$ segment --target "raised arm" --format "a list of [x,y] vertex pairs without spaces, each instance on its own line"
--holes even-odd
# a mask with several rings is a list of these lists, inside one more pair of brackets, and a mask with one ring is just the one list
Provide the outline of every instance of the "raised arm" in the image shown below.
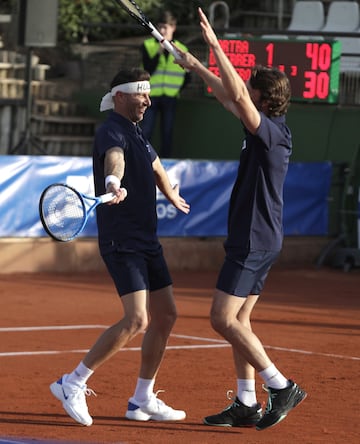
[[203,11],[199,8],[200,25],[204,39],[213,52],[220,74],[220,79],[201,64],[201,62],[192,55],[188,53],[182,53],[182,58],[178,63],[185,68],[192,70],[197,73],[212,90],[215,96],[223,105],[227,109],[243,122],[249,131],[253,133],[256,131],[260,123],[260,115],[250,96],[247,86],[241,78],[222,49],[213,29]]

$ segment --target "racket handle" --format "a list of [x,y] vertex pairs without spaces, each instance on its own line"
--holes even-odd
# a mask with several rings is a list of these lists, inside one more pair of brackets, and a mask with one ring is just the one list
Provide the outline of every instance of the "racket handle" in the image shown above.
[[[100,201],[101,199],[101,203],[106,203],[112,200],[116,195],[113,193],[107,193],[100,196],[99,197]],[[127,190],[125,188],[121,188],[121,189],[125,194],[125,199],[127,195]]]
[[181,55],[176,50],[168,40],[164,39],[164,38],[160,32],[156,29],[152,23],[148,23],[151,29],[151,34],[163,45],[165,49],[173,55],[177,60],[181,59]]
[[115,196],[115,194],[111,193],[108,193],[104,194],[100,196],[99,197],[99,198],[101,202],[102,203],[106,203],[112,200]]

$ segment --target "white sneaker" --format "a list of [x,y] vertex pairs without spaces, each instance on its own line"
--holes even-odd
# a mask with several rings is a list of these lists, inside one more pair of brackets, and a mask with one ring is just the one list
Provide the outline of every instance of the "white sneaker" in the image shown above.
[[96,395],[94,391],[87,388],[87,385],[80,387],[74,384],[68,383],[66,381],[66,377],[69,376],[65,374],[57,381],[50,385],[50,390],[55,397],[62,402],[63,407],[70,417],[79,423],[86,426],[92,425],[93,421],[92,417],[89,414],[86,402],[85,395],[89,396],[92,394]]
[[150,420],[161,421],[176,421],[185,419],[186,415],[185,411],[179,410],[175,410],[156,397],[156,394],[153,394],[149,400],[140,403],[133,398],[130,398],[128,402],[128,409],[125,415],[127,419],[139,421],[146,421]]

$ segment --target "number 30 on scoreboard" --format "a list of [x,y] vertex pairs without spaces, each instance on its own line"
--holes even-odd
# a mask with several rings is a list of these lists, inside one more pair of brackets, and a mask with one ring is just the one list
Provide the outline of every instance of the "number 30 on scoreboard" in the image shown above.
[[[292,101],[303,101],[333,103],[337,103],[339,88],[339,73],[341,49],[341,43],[334,40],[328,41],[298,40],[240,39],[220,39],[220,44],[244,82],[249,78],[252,67],[257,64],[265,66],[273,66],[285,71],[289,78],[292,90]],[[218,75],[215,59],[210,49],[208,57],[209,69]]]

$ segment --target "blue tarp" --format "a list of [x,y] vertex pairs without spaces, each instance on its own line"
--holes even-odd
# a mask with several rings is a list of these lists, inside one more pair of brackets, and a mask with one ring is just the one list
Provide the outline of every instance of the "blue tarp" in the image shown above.
[[[39,219],[38,205],[41,192],[50,184],[56,182],[68,183],[83,193],[93,195],[92,159],[83,157],[29,156],[0,156],[0,191],[1,195],[0,206],[0,237],[41,237],[46,236]],[[184,215],[177,210],[158,192],[157,210],[159,220],[158,231],[160,236],[225,236],[229,197],[238,167],[238,161],[228,161],[162,160],[173,184],[179,184],[181,193],[191,206],[190,215]],[[330,162],[316,162],[314,163],[291,163],[285,184],[284,195],[284,235],[328,235],[328,199],[332,170]],[[97,233],[95,214],[92,213],[81,236],[94,237]]]

